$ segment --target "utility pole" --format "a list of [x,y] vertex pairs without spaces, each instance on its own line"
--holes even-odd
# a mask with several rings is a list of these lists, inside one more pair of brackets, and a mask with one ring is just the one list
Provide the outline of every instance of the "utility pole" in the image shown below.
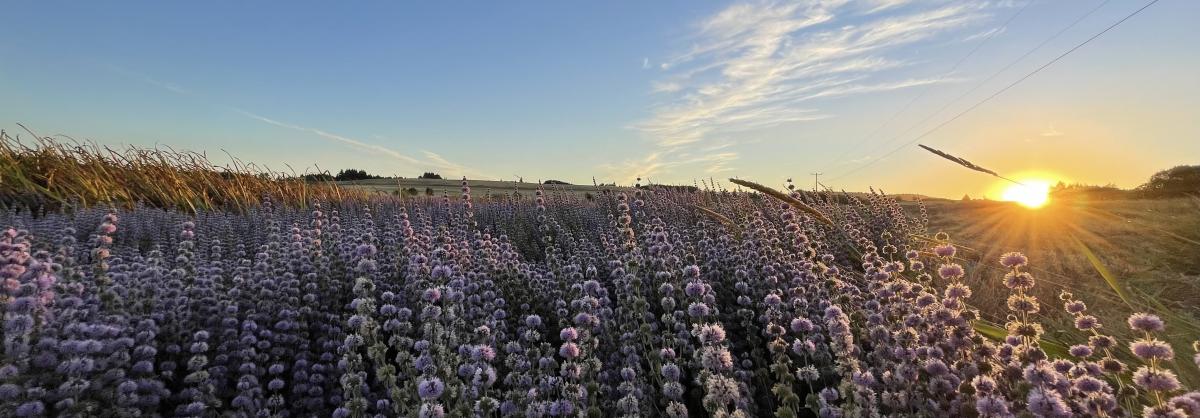
[[823,174],[824,173],[817,172],[815,173],[809,173],[814,176],[814,186],[813,191],[815,192],[819,190],[819,176]]

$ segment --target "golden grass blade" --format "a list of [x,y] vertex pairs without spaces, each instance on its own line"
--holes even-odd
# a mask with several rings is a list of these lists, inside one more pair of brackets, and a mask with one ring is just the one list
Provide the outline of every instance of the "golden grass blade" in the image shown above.
[[[975,320],[972,325],[976,332],[992,340],[1001,342],[1004,341],[1008,333],[1004,328],[997,324],[984,320]],[[1067,346],[1063,344],[1042,338],[1038,342],[1038,346],[1044,350],[1046,354],[1053,358],[1071,358]]]
[[730,219],[710,209],[697,205],[692,205],[692,207],[698,210],[702,213],[722,224],[734,234],[735,238],[740,239],[741,237],[741,229]]
[[1107,284],[1130,309],[1136,311],[1137,309],[1134,305],[1114,274],[1109,270],[1089,247],[1073,235],[1068,236],[1084,255],[1092,266]]
[[833,226],[834,224],[829,218],[819,211],[812,207],[779,191],[763,185],[749,181],[731,178],[730,181],[736,184],[755,190],[773,197],[784,202],[801,211],[809,214],[826,225]]

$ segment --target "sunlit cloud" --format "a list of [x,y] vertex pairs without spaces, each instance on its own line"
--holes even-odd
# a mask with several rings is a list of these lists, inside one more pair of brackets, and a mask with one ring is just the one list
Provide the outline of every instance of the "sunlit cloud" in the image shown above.
[[1055,128],[1056,127],[1052,124],[1040,133],[1040,136],[1045,137],[1060,137],[1065,135],[1064,133]]
[[673,148],[651,153],[641,158],[629,160],[619,164],[605,164],[600,167],[607,171],[614,177],[625,183],[630,183],[641,177],[644,181],[652,181],[659,175],[668,173],[677,168],[688,168],[695,172],[713,175],[732,170],[731,163],[739,158],[739,153],[731,151],[715,152],[717,150],[708,150],[695,154],[691,153],[679,148]]
[[978,40],[983,39],[989,38],[1006,32],[1007,28],[1005,27],[997,27],[972,34],[965,37],[960,41],[965,42],[970,42]]
[[[641,163],[647,164],[645,171],[662,173],[669,169],[696,163],[668,150],[694,146],[703,147],[715,138],[730,138],[730,134],[831,118],[837,115],[823,109],[822,100],[873,94],[962,80],[948,75],[896,79],[890,71],[913,64],[908,54],[898,53],[900,48],[924,42],[943,42],[947,34],[966,28],[988,16],[983,5],[975,3],[911,3],[907,1],[874,1],[864,10],[863,4],[839,0],[790,2],[757,2],[736,4],[696,23],[687,48],[662,60],[663,77],[651,82],[650,92],[663,99],[649,110],[650,116],[633,124],[632,128],[644,134],[657,150],[652,161],[634,159],[622,169]],[[728,159],[711,166],[723,171],[733,159]],[[736,146],[732,141],[722,148]]]
[[681,90],[683,87],[680,83],[670,82],[660,82],[656,81],[652,83],[652,93],[673,93]]
[[870,14],[880,12],[898,7],[910,3],[912,0],[870,0],[865,2],[868,6],[865,13]]
[[452,162],[446,159],[439,154],[426,150],[421,151],[425,156],[427,160],[435,164],[436,167],[447,169],[464,175],[468,175],[480,177],[487,177],[480,173],[457,163]]

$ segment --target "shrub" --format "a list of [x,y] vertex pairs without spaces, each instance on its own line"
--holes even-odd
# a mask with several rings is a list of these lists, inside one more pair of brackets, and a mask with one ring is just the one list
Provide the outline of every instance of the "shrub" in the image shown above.
[[381,178],[380,176],[370,175],[365,170],[349,169],[345,169],[338,172],[334,177],[335,180],[340,181],[347,181],[364,180]]
[[1200,193],[1200,165],[1182,165],[1157,172],[1144,184],[1138,187],[1138,190],[1155,197],[1174,197],[1190,194],[1195,195]]

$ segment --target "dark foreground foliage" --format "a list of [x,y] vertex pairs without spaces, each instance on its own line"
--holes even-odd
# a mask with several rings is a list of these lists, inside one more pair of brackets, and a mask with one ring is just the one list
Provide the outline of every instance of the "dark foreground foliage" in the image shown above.
[[[246,212],[90,209],[38,216],[15,210],[0,215],[0,257],[0,305],[4,310],[0,375],[0,416],[231,416],[294,417],[483,416],[854,417],[867,416],[1198,416],[1200,395],[1185,391],[1168,367],[1194,367],[1158,338],[1166,325],[1154,315],[1140,314],[1106,328],[1133,327],[1137,341],[1117,341],[1071,296],[1043,302],[1028,293],[1037,284],[1021,254],[1009,253],[998,261],[1009,272],[992,283],[1010,289],[1009,312],[978,313],[946,235],[927,246],[910,237],[926,235],[925,220],[907,217],[893,199],[873,194],[838,204],[793,192],[790,203],[746,193],[639,190],[630,195],[603,194],[587,200],[568,193],[473,202],[464,181],[462,199],[328,199],[314,209],[268,203],[248,206]],[[1091,338],[1068,347],[1045,342],[1039,315],[1070,315]],[[797,207],[819,211],[822,222]]]

